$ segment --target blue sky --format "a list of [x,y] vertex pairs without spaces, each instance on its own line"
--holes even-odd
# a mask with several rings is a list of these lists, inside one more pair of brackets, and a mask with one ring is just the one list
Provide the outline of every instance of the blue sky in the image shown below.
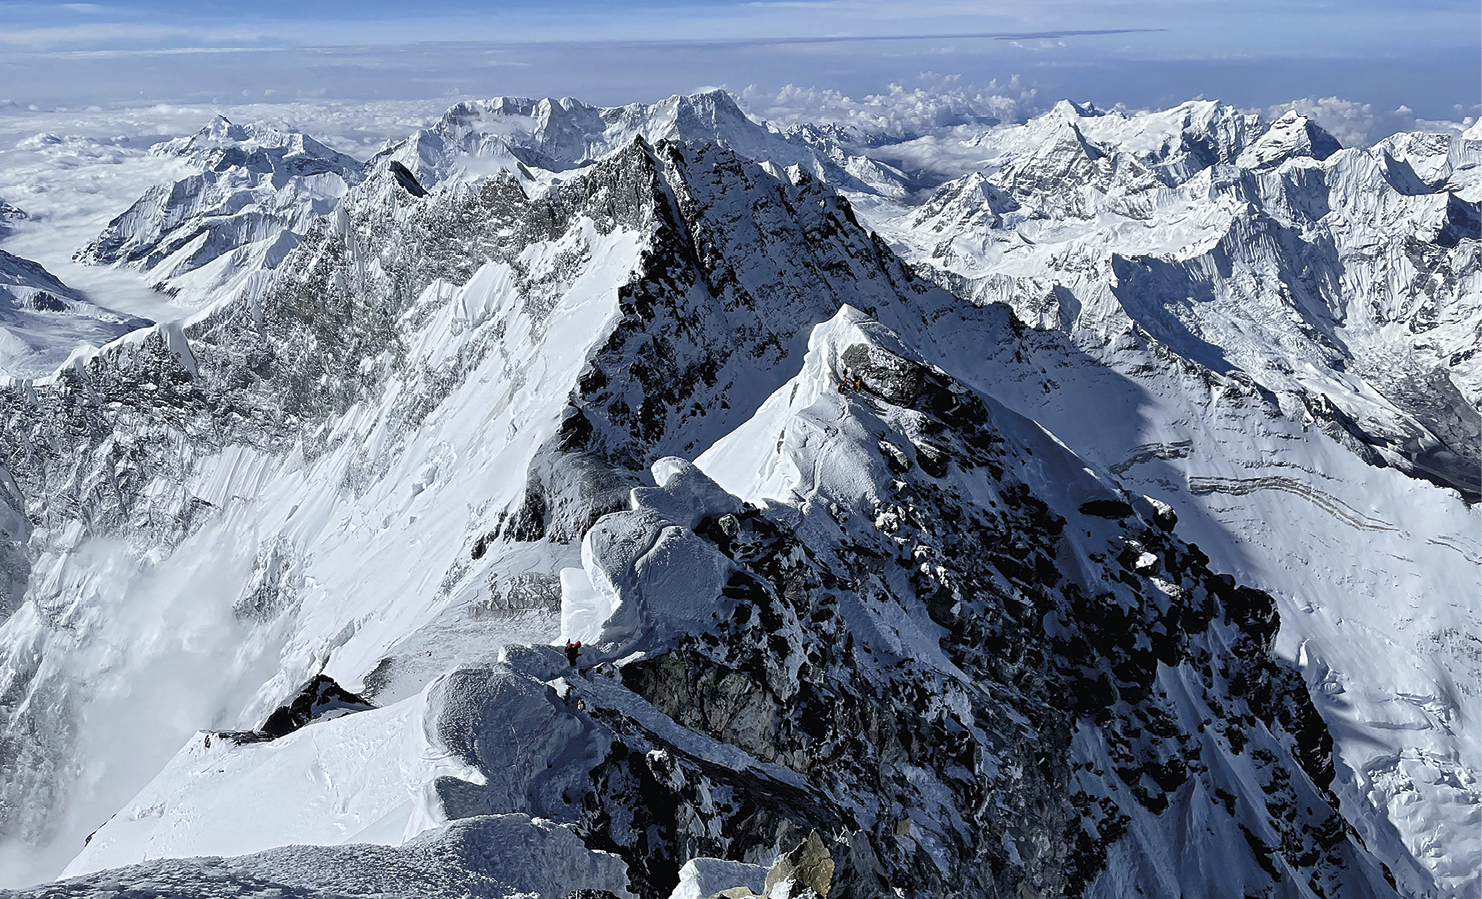
[[788,83],[866,93],[933,71],[982,85],[1016,75],[1042,95],[1146,107],[1202,95],[1262,107],[1302,97],[1336,96],[1386,109],[1404,106],[1434,119],[1475,113],[1482,85],[1482,10],[1476,0],[1298,0],[1291,2],[1212,0],[917,0],[795,0],[676,2],[475,3],[468,0],[247,0],[146,0],[95,4],[0,0],[0,100],[39,104],[208,101],[223,96],[397,99],[506,93],[575,95],[599,103],[646,99],[705,86],[779,88]]
[[634,2],[582,0],[554,3],[453,0],[250,0],[135,0],[95,3],[48,0],[0,0],[0,16],[9,21],[0,41],[16,46],[55,48],[144,47],[279,43],[332,45],[447,40],[446,28],[457,27],[461,39],[529,41],[551,40],[756,38],[1161,28],[1182,33],[1191,40],[1188,50],[1204,55],[1263,53],[1275,50],[1341,54],[1400,42],[1416,48],[1442,43],[1476,47],[1482,38],[1478,4],[1472,0],[1292,0],[1136,0],[913,0],[729,0]]

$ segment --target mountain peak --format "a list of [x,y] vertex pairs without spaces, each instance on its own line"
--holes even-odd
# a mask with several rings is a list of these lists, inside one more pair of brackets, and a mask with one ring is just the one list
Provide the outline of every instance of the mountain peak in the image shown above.
[[1242,153],[1236,163],[1243,167],[1260,171],[1273,169],[1290,159],[1301,158],[1325,160],[1342,149],[1341,143],[1312,119],[1293,108],[1274,121],[1266,131]]
[[155,145],[149,154],[186,160],[198,170],[197,174],[149,190],[73,257],[88,264],[126,264],[145,272],[157,288],[197,297],[252,280],[256,267],[275,268],[312,222],[329,210],[349,186],[363,179],[362,163],[327,146],[300,132],[280,130],[263,123],[236,124],[219,113],[193,135]]
[[305,164],[331,169],[348,176],[358,172],[362,164],[358,160],[334,150],[307,135],[295,130],[283,130],[261,122],[238,124],[219,113],[193,135],[164,142],[150,149],[151,155],[175,157],[188,160],[204,169],[219,169],[225,166],[249,165],[259,168],[275,166],[274,160],[297,160],[287,164],[301,169]]
[[678,97],[680,103],[698,111],[704,110],[715,116],[737,116],[749,119],[731,94],[722,88],[713,88]]
[[10,232],[12,223],[27,219],[28,215],[25,211],[0,199],[0,239]]
[[1049,114],[1068,119],[1074,119],[1096,117],[1104,114],[1092,104],[1088,103],[1080,104],[1068,99],[1061,99],[1055,103]]
[[221,136],[227,135],[232,129],[236,127],[232,121],[224,114],[220,113],[216,113],[207,125],[202,128],[199,133],[204,135]]

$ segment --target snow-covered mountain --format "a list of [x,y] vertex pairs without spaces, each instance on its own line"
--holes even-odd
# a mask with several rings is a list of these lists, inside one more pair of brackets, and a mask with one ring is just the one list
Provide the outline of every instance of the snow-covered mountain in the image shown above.
[[992,148],[980,166],[946,183],[920,205],[870,203],[867,216],[911,260],[965,297],[1009,302],[1029,324],[1066,330],[1085,349],[1107,360],[1119,341],[1136,334],[1209,371],[1248,377],[1295,420],[1315,422],[1375,464],[1397,466],[1475,497],[1482,489],[1479,371],[1472,351],[1482,324],[1482,268],[1477,253],[1482,214],[1475,200],[1475,139],[1401,135],[1369,150],[1343,150],[1312,121],[1290,112],[1254,138],[1249,119],[1215,104],[1193,104],[1165,113],[1132,117],[1091,114],[1064,102],[1026,125],[985,134],[975,149]]
[[857,154],[850,154],[814,130],[784,133],[749,119],[727,92],[718,90],[686,96],[674,96],[654,104],[631,104],[619,107],[593,107],[569,98],[536,100],[506,97],[460,103],[448,111],[439,122],[382,151],[370,164],[400,163],[421,185],[432,185],[450,178],[467,179],[512,171],[533,179],[537,172],[561,172],[583,167],[624,147],[640,136],[652,144],[662,141],[722,143],[743,157],[784,167],[798,166],[820,179],[889,196],[904,195],[904,175],[893,168]]
[[[1306,845],[1320,820],[1338,842],[1310,845],[1294,876],[1384,887],[1323,793],[1331,768],[1302,684],[1266,655],[1271,607],[1259,594],[1240,592],[1037,428],[931,367],[874,319],[842,303],[846,296],[921,334],[923,309],[953,309],[952,297],[924,290],[811,179],[797,189],[717,148],[634,145],[562,189],[560,201],[462,200],[445,212],[481,227],[449,250],[465,265],[469,239],[508,233],[520,221],[549,222],[543,241],[516,233],[505,252],[517,259],[560,258],[571,282],[491,258],[458,291],[376,289],[374,270],[345,299],[362,305],[334,334],[319,336],[324,306],[306,309],[298,298],[374,259],[438,264],[380,243],[426,245],[421,229],[376,227],[401,209],[369,211],[315,237],[321,269],[258,310],[232,307],[188,332],[195,374],[185,409],[137,408],[112,431],[152,430],[158,435],[135,465],[178,482],[172,491],[123,496],[117,512],[173,508],[192,490],[154,457],[210,451],[145,424],[163,411],[211,420],[215,396],[231,397],[251,315],[298,357],[268,361],[256,395],[267,406],[239,418],[297,429],[326,413],[366,405],[386,410],[299,475],[332,486],[329,502],[284,494],[309,527],[353,493],[406,490],[385,468],[424,458],[416,444],[445,442],[486,416],[488,370],[514,407],[443,451],[459,463],[423,477],[406,513],[346,542],[338,526],[327,543],[284,550],[280,535],[258,557],[301,555],[300,576],[319,590],[290,596],[245,585],[237,616],[301,619],[291,640],[314,642],[303,676],[316,668],[410,706],[412,757],[461,756],[463,775],[428,772],[429,801],[405,808],[406,785],[392,778],[389,796],[318,821],[296,809],[297,826],[401,836],[472,814],[534,814],[572,824],[625,861],[637,893],[666,895],[679,865],[693,854],[758,858],[774,849],[777,827],[854,834],[846,873],[854,894],[912,882],[934,889],[1079,891],[1106,865],[1105,852],[1135,822],[1162,811],[1202,751],[1236,755],[1221,739],[1283,759],[1279,784],[1257,770],[1211,775],[1192,801],[1212,813],[1215,791],[1243,791],[1247,781],[1316,818],[1294,828],[1247,795],[1219,829],[1228,846],[1244,826],[1259,835],[1255,845]],[[406,615],[406,576],[441,577],[425,601],[451,594],[482,602],[491,576],[514,554],[548,556],[566,636],[586,637],[594,663],[627,661],[587,697],[584,683],[555,686],[585,715],[554,708],[548,683],[565,677],[556,649],[428,681],[427,663],[398,654],[395,644],[419,634],[352,625],[377,606]],[[275,829],[241,826],[240,806],[178,794],[201,777],[171,771],[95,835],[72,872],[150,857],[255,850]],[[369,581],[364,564],[329,567],[336,543],[363,561],[387,531],[440,547],[437,569]],[[667,756],[671,819],[654,818],[656,833],[675,832],[665,844],[621,821]],[[127,385],[133,364],[184,371],[173,353],[100,360],[76,378]],[[1176,726],[1232,699],[1251,722],[1203,738]],[[656,456],[694,453],[739,495],[777,508],[768,515],[677,460],[654,462],[657,488],[637,476]],[[51,453],[16,468],[24,490],[56,494],[49,470],[74,468]],[[422,370],[452,394],[430,410],[438,421],[404,419],[420,402]],[[438,495],[485,496],[484,516],[437,516]],[[375,324],[393,317],[420,321],[404,360],[380,339],[401,342]],[[930,697],[937,715],[902,717],[887,701],[905,689]],[[335,373],[406,371],[390,395],[379,379],[346,382]],[[728,694],[753,706],[742,724],[726,709],[706,711]],[[1017,791],[1023,806],[1002,809],[977,797]],[[1226,678],[1262,685],[1250,702],[1223,685]],[[216,751],[252,753],[258,744],[216,738]],[[541,389],[517,390],[532,365],[545,368]],[[1066,802],[1101,824],[1064,825]],[[455,414],[470,387],[478,400],[466,425]],[[1154,655],[1134,652],[1154,631],[1168,644]],[[1189,670],[1158,686],[1158,660]],[[1056,709],[1055,695],[1085,695],[1086,707]],[[698,814],[704,842],[675,830]],[[537,741],[513,771],[509,748]],[[807,318],[826,317],[802,352]],[[130,525],[94,514],[96,532]],[[503,357],[516,346],[530,354],[525,365]],[[191,540],[175,555],[201,563]],[[382,778],[348,781],[357,794]],[[107,498],[77,504],[111,512]],[[1188,612],[1169,597],[1198,597]]]
[[163,142],[150,150],[153,155],[177,158],[200,170],[198,174],[149,190],[76,255],[78,262],[127,265],[138,270],[160,289],[176,295],[192,307],[229,296],[258,280],[263,271],[275,268],[295,245],[313,220],[331,211],[344,193],[361,179],[361,163],[304,135],[255,124],[238,125],[220,115],[194,135]]
[[[732,895],[1475,896],[1477,785],[1479,515],[1442,481],[1439,429],[1477,414],[1465,359],[1447,362],[1446,384],[1402,406],[1395,367],[1463,343],[1476,296],[1475,149],[1468,140],[1399,135],[1369,151],[1330,150],[1314,124],[1293,116],[1269,125],[1213,102],[1133,116],[1062,104],[1043,117],[926,150],[926,139],[852,144],[823,129],[771,130],[714,93],[610,110],[565,100],[468,103],[367,163],[363,179],[321,171],[313,142],[217,124],[165,149],[247,181],[253,142],[285,148],[248,192],[282,200],[283,258],[247,257],[187,324],[142,330],[45,377],[0,390],[6,578],[18,601],[0,629],[0,833],[32,877],[71,876],[26,895],[161,894],[692,896]],[[1416,330],[1415,290],[1435,300],[1438,324]],[[123,216],[141,248],[167,231]],[[1417,255],[1453,280],[1409,277]],[[302,184],[334,175],[343,195]],[[573,667],[560,645],[584,642]]]
[[[1479,857],[1472,834],[1480,822],[1475,724],[1479,677],[1471,642],[1453,635],[1477,632],[1477,524],[1465,518],[1429,518],[1447,500],[1416,500],[1413,481],[1380,477],[1371,466],[1390,465],[1476,496],[1479,415],[1471,348],[1477,345],[1479,297],[1475,208],[1477,135],[1399,134],[1367,150],[1339,150],[1300,116],[1288,115],[1268,127],[1227,107],[1202,102],[1159,113],[1105,114],[1063,103],[1039,119],[954,141],[920,141],[879,151],[892,160],[918,159],[955,178],[913,206],[857,197],[862,214],[924,273],[976,302],[1005,301],[1029,324],[1069,335],[1075,348],[1065,362],[1025,381],[1009,404],[1041,421],[1079,452],[1108,466],[1125,482],[1175,505],[1185,521],[1212,524],[1199,539],[1225,567],[1283,598],[1284,653],[1309,665],[1309,681],[1353,771],[1351,817],[1368,821],[1371,845],[1403,844],[1387,856],[1408,895],[1473,894]],[[1163,187],[1114,181],[1119,156],[1156,173]],[[1076,393],[1122,397],[1109,414],[1091,414]],[[1302,426],[1313,425],[1350,450],[1336,456],[1314,444]],[[1060,176],[1023,186],[1028,157]],[[1416,559],[1417,543],[1469,548]],[[1374,654],[1388,658],[1381,670],[1406,684],[1374,683]],[[1083,354],[1119,373],[1115,379],[1073,357]],[[1170,157],[1184,160],[1181,172],[1158,168]],[[1353,697],[1354,678],[1365,682],[1363,700]],[[1070,372],[1094,373],[1095,389]],[[1169,152],[1173,146],[1206,148],[1198,153]],[[1232,416],[1230,397],[1249,410]]]
[[12,223],[26,218],[27,214],[21,209],[0,200],[0,237],[6,236],[12,227]]
[[63,283],[38,263],[0,250],[0,375],[12,378],[36,377],[49,374],[79,347],[97,347],[133,330],[147,326],[150,322],[98,306]]

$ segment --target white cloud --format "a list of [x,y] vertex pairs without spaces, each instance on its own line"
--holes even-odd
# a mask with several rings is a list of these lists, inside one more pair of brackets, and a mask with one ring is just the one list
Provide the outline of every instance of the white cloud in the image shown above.
[[938,0],[934,2],[899,3],[894,0],[760,0],[746,4],[747,7],[759,9],[787,9],[849,14],[853,16],[864,15],[870,18],[891,20],[960,17],[980,18],[997,17],[1018,19],[1036,7],[1033,3],[1000,3],[992,5],[966,0]]
[[41,55],[51,58],[72,59],[121,59],[134,57],[181,56],[208,54],[257,53],[288,50],[288,47],[174,47],[172,48],[141,49],[83,50],[67,50],[49,51]]
[[1035,111],[1036,90],[1025,86],[1017,75],[1003,82],[991,81],[986,85],[963,84],[961,76],[926,73],[914,78],[911,85],[891,84],[886,92],[854,99],[835,89],[787,85],[774,95],[749,86],[737,97],[748,111],[781,126],[804,122],[832,126],[863,133],[900,137],[930,133],[968,123],[991,121],[1020,121]]
[[226,43],[247,43],[261,41],[265,36],[261,31],[247,28],[197,28],[158,24],[114,22],[84,24],[22,28],[11,27],[0,30],[0,44],[37,48],[45,48],[65,45],[94,44],[116,42],[155,42],[185,40],[203,44]]
[[1413,130],[1458,131],[1465,127],[1461,121],[1453,122],[1420,119],[1409,106],[1402,104],[1392,111],[1376,111],[1371,103],[1362,103],[1331,96],[1322,98],[1309,97],[1274,105],[1263,111],[1267,119],[1274,119],[1291,109],[1308,116],[1347,147],[1366,147],[1396,132]]

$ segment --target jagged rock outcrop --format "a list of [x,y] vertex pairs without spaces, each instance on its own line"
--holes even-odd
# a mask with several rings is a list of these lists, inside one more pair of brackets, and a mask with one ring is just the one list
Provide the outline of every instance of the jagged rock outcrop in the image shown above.
[[275,709],[257,730],[242,732],[226,732],[219,736],[237,743],[244,743],[278,739],[316,721],[326,720],[375,708],[368,700],[343,688],[331,678],[321,674],[307,681],[291,700]]
[[829,895],[835,869],[835,863],[816,830],[810,832],[806,840],[790,851],[780,856],[769,870],[761,893],[768,896],[776,895],[791,896],[804,895],[806,890],[821,898]]

